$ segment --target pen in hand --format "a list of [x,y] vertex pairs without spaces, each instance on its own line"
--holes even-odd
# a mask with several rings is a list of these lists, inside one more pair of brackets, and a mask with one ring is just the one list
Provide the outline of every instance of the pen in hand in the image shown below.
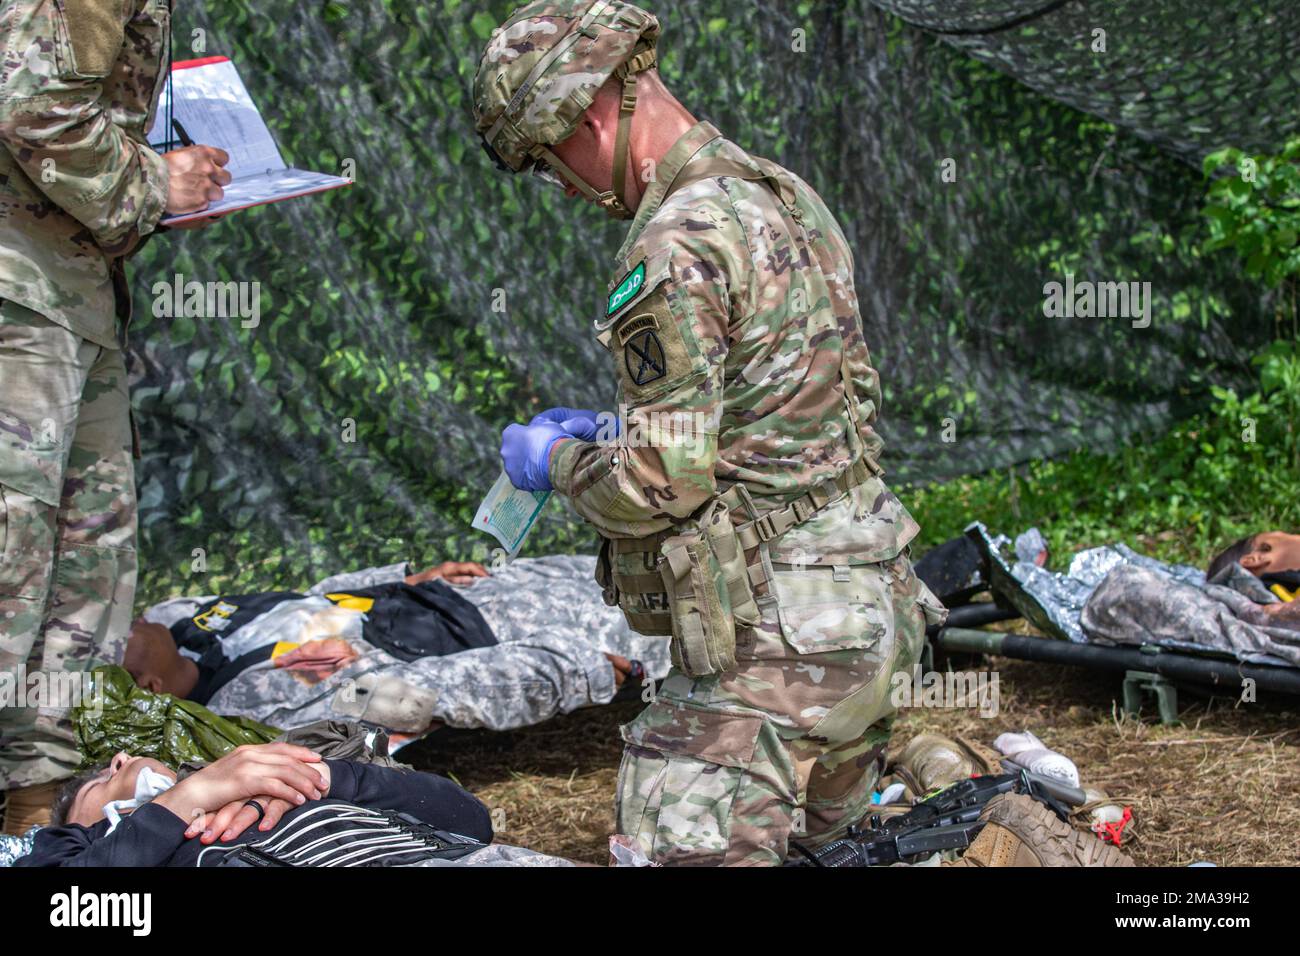
[[173,118],[172,123],[173,128],[178,136],[183,147],[190,147],[196,144],[188,134],[181,122],[177,119]]

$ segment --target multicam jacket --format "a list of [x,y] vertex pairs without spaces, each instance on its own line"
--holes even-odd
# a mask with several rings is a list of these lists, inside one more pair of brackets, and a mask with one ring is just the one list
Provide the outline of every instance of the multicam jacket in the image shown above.
[[145,143],[158,101],[169,51],[170,10],[167,0],[3,0],[0,4],[0,56],[0,277],[0,296],[28,307],[95,343],[112,348],[116,342],[116,315],[126,315],[127,301],[120,260],[158,225],[168,198],[168,178],[164,160]]
[[[863,457],[874,464],[883,444],[873,428],[881,401],[879,376],[872,366],[861,326],[847,240],[820,197],[803,180],[769,163],[788,185],[797,223],[768,184],[739,177],[689,179],[699,164],[726,158],[759,173],[760,164],[706,122],[686,132],[664,157],[641,201],[595,328],[614,359],[627,420],[617,442],[564,441],[549,463],[552,483],[605,538],[639,538],[661,531],[684,519],[725,487],[741,482],[762,509],[784,504]],[[916,523],[876,474],[844,501],[787,533],[781,544],[811,564],[871,562],[892,557],[916,534]]]

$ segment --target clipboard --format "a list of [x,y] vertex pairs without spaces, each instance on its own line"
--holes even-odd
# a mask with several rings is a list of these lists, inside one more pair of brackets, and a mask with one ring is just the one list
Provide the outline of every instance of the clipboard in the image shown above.
[[166,226],[349,186],[352,179],[287,166],[271,133],[243,83],[233,62],[224,55],[174,62],[147,139],[151,147],[160,153],[197,143],[223,148],[231,158],[226,167],[233,181],[225,187],[223,199],[198,212],[166,216],[160,222]]

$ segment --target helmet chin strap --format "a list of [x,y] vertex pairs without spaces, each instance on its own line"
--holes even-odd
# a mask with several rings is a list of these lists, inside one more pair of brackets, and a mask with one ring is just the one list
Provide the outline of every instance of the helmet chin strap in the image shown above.
[[[530,154],[544,161],[557,171],[589,201],[599,206],[615,219],[629,220],[635,217],[633,213],[613,190],[597,191],[577,174],[551,150],[545,146],[539,144],[530,149]],[[626,164],[626,149],[621,160]],[[616,162],[618,157],[616,144]]]
[[632,122],[637,102],[637,86],[640,73],[654,66],[657,60],[655,48],[646,48],[616,69],[614,76],[622,80],[622,92],[613,158],[613,170],[612,189],[604,191],[598,191],[576,174],[548,148],[540,144],[533,147],[532,153],[560,171],[564,176],[586,198],[603,209],[613,218],[626,221],[635,217],[625,201],[626,171]]

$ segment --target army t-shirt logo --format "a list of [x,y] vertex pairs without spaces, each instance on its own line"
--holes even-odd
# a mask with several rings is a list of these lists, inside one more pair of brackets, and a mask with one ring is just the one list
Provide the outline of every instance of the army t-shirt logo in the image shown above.
[[223,600],[219,600],[212,607],[197,615],[192,619],[195,626],[205,631],[214,632],[220,632],[226,630],[230,625],[232,616],[240,609],[236,606]]
[[644,328],[625,341],[625,361],[631,382],[637,386],[643,386],[664,377],[666,373],[666,362],[662,344],[653,328]]

